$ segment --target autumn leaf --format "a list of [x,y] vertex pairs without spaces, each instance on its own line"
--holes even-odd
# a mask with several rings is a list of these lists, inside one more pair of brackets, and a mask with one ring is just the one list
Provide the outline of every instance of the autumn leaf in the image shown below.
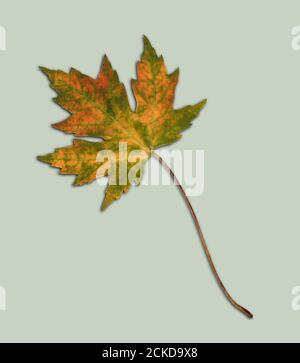
[[[135,150],[141,150],[145,159],[151,157],[151,151],[165,145],[173,143],[181,137],[181,133],[191,125],[191,121],[197,117],[200,111],[204,107],[206,99],[194,105],[175,110],[173,106],[179,71],[168,74],[162,56],[158,56],[148,39],[144,36],[144,49],[140,61],[137,65],[137,80],[132,80],[132,86],[137,108],[133,111],[130,106],[124,84],[120,82],[117,73],[112,67],[107,57],[104,56],[98,76],[94,79],[72,68],[69,73],[58,70],[51,70],[40,66],[41,71],[47,76],[53,89],[57,92],[58,96],[54,98],[55,102],[71,114],[66,120],[53,124],[53,127],[66,133],[71,133],[78,137],[94,137],[103,140],[98,142],[91,142],[75,139],[73,145],[57,149],[52,153],[37,158],[59,169],[61,174],[72,174],[77,175],[74,182],[76,186],[92,182],[97,178],[97,171],[105,161],[97,161],[98,151],[110,149],[116,153],[116,162],[115,169],[118,170],[120,161],[119,148],[119,142],[127,143],[128,152]],[[123,193],[127,192],[131,186],[129,180],[121,186],[117,179],[116,185],[108,185],[102,205],[103,210],[115,200],[119,199]],[[106,167],[111,167],[111,163]],[[138,160],[142,159],[142,155]]]
[[[211,269],[219,286],[230,303],[237,309],[249,318],[254,317],[249,311],[237,303],[227,291],[216,269],[206,243],[198,220],[191,204],[185,192],[174,173],[161,157],[152,151],[158,148],[175,142],[182,136],[182,132],[188,128],[206,104],[206,100],[178,109],[174,109],[174,99],[179,73],[178,69],[168,75],[163,57],[158,55],[146,37],[144,37],[144,49],[140,60],[137,65],[137,79],[132,81],[132,88],[136,103],[135,111],[131,109],[125,88],[105,55],[98,76],[94,79],[72,68],[68,73],[58,70],[51,70],[40,66],[41,71],[48,77],[52,88],[56,91],[57,95],[53,100],[70,114],[66,120],[53,124],[54,128],[67,133],[73,134],[77,137],[92,137],[99,140],[94,142],[76,138],[71,145],[56,149],[51,153],[38,157],[39,160],[59,169],[61,174],[71,174],[76,175],[73,185],[80,186],[92,182],[100,177],[110,176],[101,208],[106,209],[113,201],[118,199],[130,189],[132,181],[128,173],[135,168],[139,171],[133,180],[137,185],[141,180],[145,161],[153,155],[169,172],[180,191],[189,209]],[[131,161],[127,157],[128,153],[139,151]],[[110,170],[114,170],[114,180],[111,179]],[[121,172],[125,166],[126,172],[125,176]],[[108,151],[113,153],[114,157],[110,157]],[[124,154],[123,145],[126,149]]]

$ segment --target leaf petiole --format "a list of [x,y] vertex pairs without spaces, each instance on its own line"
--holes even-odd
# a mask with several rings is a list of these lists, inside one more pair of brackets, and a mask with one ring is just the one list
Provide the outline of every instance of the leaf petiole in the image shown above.
[[178,188],[185,202],[188,207],[193,220],[206,256],[211,270],[217,282],[223,293],[227,299],[230,303],[232,305],[249,319],[253,319],[253,314],[245,308],[240,305],[234,300],[225,287],[218,273],[209,250],[202,231],[200,224],[193,208],[184,190],[176,176],[172,170],[169,166],[159,155],[152,151],[152,154],[169,173],[173,181]]

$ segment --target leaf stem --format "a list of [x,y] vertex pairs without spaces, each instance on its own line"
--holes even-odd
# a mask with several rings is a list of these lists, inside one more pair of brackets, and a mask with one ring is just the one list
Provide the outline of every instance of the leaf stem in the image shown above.
[[173,181],[178,188],[185,202],[188,207],[196,228],[203,248],[209,264],[211,270],[217,282],[223,293],[227,299],[230,303],[232,305],[238,310],[242,313],[248,317],[246,318],[253,319],[253,314],[245,308],[240,305],[234,300],[225,287],[218,273],[210,253],[202,231],[200,224],[193,208],[184,190],[179,181],[172,170],[169,166],[159,155],[152,151],[152,154],[160,163],[170,174]]

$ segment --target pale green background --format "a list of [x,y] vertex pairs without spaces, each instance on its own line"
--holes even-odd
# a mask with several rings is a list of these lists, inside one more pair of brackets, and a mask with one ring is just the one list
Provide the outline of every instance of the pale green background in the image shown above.
[[[0,336],[2,341],[130,341],[163,342],[300,341],[300,313],[291,309],[291,288],[300,284],[299,180],[300,82],[300,53],[291,48],[291,28],[300,24],[300,1],[202,1],[196,0],[132,1],[0,1],[0,24],[7,29],[7,52],[0,52],[1,187],[0,284],[7,289],[7,312],[0,312]],[[215,284],[200,246],[191,218],[175,187],[137,187],[104,213],[98,212],[104,190],[95,183],[81,188],[70,187],[73,177],[58,176],[56,171],[36,161],[35,156],[69,144],[72,137],[50,128],[50,124],[64,118],[65,113],[50,100],[54,93],[37,67],[41,65],[67,70],[71,65],[94,77],[97,73],[102,55],[106,52],[128,88],[130,79],[135,75],[135,65],[142,49],[142,34],[148,35],[159,53],[163,52],[169,71],[180,65],[181,74],[175,105],[180,107],[207,97],[209,102],[202,115],[172,148],[205,150],[205,194],[191,198],[217,265],[228,288],[239,301],[254,312],[255,320],[248,321],[228,304]]]

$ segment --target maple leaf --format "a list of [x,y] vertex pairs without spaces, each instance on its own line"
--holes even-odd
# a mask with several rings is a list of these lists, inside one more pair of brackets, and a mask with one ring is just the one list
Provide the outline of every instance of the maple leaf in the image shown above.
[[[137,65],[137,80],[132,80],[132,88],[136,103],[136,110],[131,109],[124,84],[120,82],[117,73],[112,67],[107,57],[104,56],[98,76],[94,79],[72,68],[69,73],[58,70],[51,70],[40,66],[41,71],[47,76],[52,88],[59,94],[53,100],[71,115],[67,119],[52,125],[55,129],[81,137],[94,137],[103,140],[98,142],[75,139],[73,145],[57,149],[52,153],[37,158],[59,169],[61,174],[72,174],[76,175],[73,185],[79,186],[92,182],[98,177],[97,171],[105,161],[97,161],[97,154],[102,150],[113,150],[116,155],[115,170],[119,170],[121,159],[119,152],[119,142],[127,143],[127,151],[142,150],[144,159],[150,158],[152,150],[177,141],[181,136],[181,132],[189,127],[206,103],[206,99],[194,105],[175,110],[173,108],[176,87],[178,80],[179,71],[168,74],[162,55],[158,56],[148,39],[144,37],[144,49],[140,60]],[[129,190],[131,185],[128,179],[125,183],[119,183],[118,175],[115,185],[108,184],[101,208],[103,210]],[[127,170],[135,163],[131,162]],[[137,161],[143,158],[141,154]],[[112,167],[110,160],[108,167]]]
[[[101,209],[105,209],[115,200],[119,199],[130,188],[131,184],[128,172],[135,166],[139,165],[136,182],[140,182],[142,176],[144,162],[153,155],[169,172],[179,189],[188,207],[192,217],[209,264],[216,280],[227,299],[233,306],[249,318],[254,317],[248,310],[236,303],[226,289],[215,267],[202,232],[200,225],[192,206],[177,178],[173,172],[160,156],[152,152],[153,150],[176,141],[181,137],[181,133],[191,125],[192,120],[196,118],[205,105],[206,99],[192,106],[188,106],[178,109],[173,108],[176,87],[179,73],[178,69],[168,75],[162,56],[158,56],[148,39],[144,36],[144,49],[140,60],[137,65],[137,79],[132,81],[132,88],[136,103],[135,111],[131,109],[125,88],[105,55],[98,76],[94,79],[72,68],[68,73],[58,70],[51,70],[44,67],[39,67],[50,81],[51,86],[58,94],[54,101],[71,114],[66,120],[53,124],[53,127],[66,133],[71,133],[78,137],[91,137],[98,138],[98,142],[93,142],[82,139],[74,139],[72,145],[56,149],[51,153],[38,157],[39,160],[59,169],[61,174],[72,174],[76,176],[73,184],[78,186],[93,182],[96,178],[108,175],[108,170],[113,169],[115,177],[114,183],[109,179]],[[130,161],[127,157],[127,152],[139,150],[136,158]],[[113,158],[100,157],[101,153],[109,150],[117,157]],[[125,180],[119,172],[125,164],[126,168]],[[126,157],[125,157],[119,145],[126,145]]]

